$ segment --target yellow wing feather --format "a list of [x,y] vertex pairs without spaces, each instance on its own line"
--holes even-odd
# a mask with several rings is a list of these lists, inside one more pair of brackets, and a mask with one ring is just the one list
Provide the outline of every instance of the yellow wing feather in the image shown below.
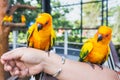
[[90,52],[93,48],[93,42],[92,44],[91,39],[89,39],[89,40],[85,42],[81,49],[79,57],[80,57],[79,61],[83,61],[84,59]]

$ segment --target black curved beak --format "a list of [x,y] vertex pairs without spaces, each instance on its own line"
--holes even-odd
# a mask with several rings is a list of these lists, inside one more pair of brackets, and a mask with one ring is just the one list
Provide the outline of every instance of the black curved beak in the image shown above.
[[97,42],[101,41],[103,38],[101,34],[99,34],[98,37]]
[[38,31],[42,29],[42,25],[40,24],[38,24]]

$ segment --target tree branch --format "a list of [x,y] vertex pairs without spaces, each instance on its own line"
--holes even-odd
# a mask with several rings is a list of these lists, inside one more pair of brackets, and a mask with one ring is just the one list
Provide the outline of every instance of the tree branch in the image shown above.
[[27,25],[24,23],[15,23],[9,22],[5,22],[1,25],[8,27],[8,26],[11,27],[25,27]]
[[25,5],[18,3],[15,5],[10,7],[9,12],[10,10],[9,15],[12,15],[15,11],[16,10],[19,8],[24,8],[33,10],[37,8],[38,7],[34,7],[29,5]]

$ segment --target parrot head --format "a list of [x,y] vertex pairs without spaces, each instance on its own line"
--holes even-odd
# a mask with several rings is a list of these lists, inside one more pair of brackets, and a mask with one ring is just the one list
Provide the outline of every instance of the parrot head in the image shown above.
[[101,42],[109,44],[108,43],[110,42],[112,35],[112,29],[110,27],[104,26],[100,26],[96,34],[95,35],[97,39],[97,42]]
[[41,13],[43,14],[38,14],[37,19],[36,17],[36,22],[38,31],[46,27],[50,27],[48,26],[52,25],[52,18],[50,14],[46,13]]

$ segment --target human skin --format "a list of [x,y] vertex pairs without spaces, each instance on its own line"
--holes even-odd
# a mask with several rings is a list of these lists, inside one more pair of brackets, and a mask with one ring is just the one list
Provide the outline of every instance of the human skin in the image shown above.
[[62,70],[61,72],[56,78],[60,80],[120,80],[118,77],[118,75],[115,71],[105,67],[104,66],[102,70],[99,66],[98,67],[96,64],[94,69],[88,64],[81,62],[79,62],[67,59],[65,60],[65,64],[62,64],[61,56],[58,55],[53,53],[50,53],[49,57],[47,53],[47,52],[36,49],[30,48],[21,47],[23,48],[18,48],[11,51],[7,52],[1,56],[1,63],[4,64],[4,68],[5,70],[10,72],[12,74],[10,75],[22,77],[29,76],[36,74],[42,71],[51,75],[53,75],[57,70],[61,68]]

